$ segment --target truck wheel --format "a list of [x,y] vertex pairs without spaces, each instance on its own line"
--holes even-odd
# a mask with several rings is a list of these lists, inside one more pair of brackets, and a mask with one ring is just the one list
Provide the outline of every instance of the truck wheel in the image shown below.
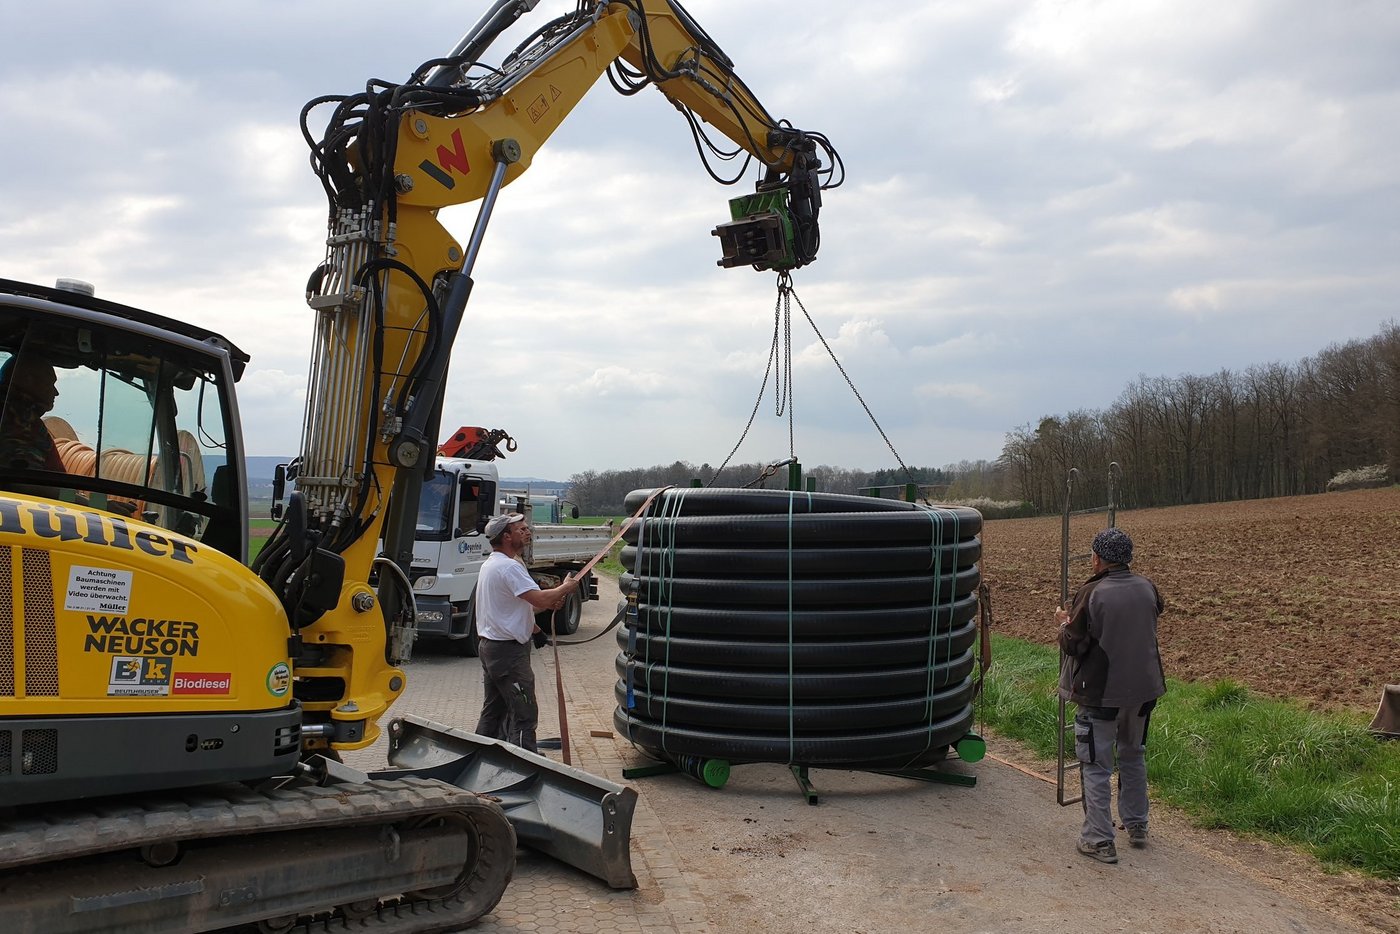
[[537,624],[546,632],[559,636],[567,636],[576,633],[580,625],[582,610],[582,596],[576,591],[567,596],[562,607],[556,611],[546,611],[536,614]]
[[476,623],[475,600],[469,604],[468,615],[468,624],[467,635],[463,638],[454,640],[450,643],[454,651],[461,657],[476,657],[478,653],[478,637]]

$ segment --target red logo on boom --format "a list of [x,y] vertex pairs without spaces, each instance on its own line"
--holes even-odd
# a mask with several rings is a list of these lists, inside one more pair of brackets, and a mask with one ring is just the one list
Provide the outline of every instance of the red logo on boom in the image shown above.
[[449,190],[455,188],[456,181],[452,174],[454,170],[464,175],[470,172],[469,160],[460,129],[455,129],[451,135],[452,149],[439,144],[436,149],[437,163],[425,158],[419,165],[423,172]]
[[460,129],[455,129],[452,134],[451,139],[454,148],[450,150],[441,144],[437,148],[437,161],[442,168],[448,171],[455,170],[465,175],[470,172],[469,162]]
[[171,694],[184,695],[228,695],[231,691],[231,673],[207,673],[185,672],[174,674]]

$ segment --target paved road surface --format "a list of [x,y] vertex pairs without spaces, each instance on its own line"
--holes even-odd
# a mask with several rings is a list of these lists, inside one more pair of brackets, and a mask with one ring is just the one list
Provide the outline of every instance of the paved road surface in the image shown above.
[[[632,863],[640,888],[618,893],[574,869],[522,848],[513,882],[496,910],[472,929],[481,932],[738,932],[874,934],[878,932],[1247,932],[1251,934],[1400,934],[1400,919],[1385,904],[1351,916],[1322,909],[1308,887],[1282,883],[1255,865],[1222,855],[1179,821],[1159,822],[1146,850],[1120,849],[1120,865],[1103,866],[1074,853],[1080,812],[1055,805],[1054,786],[990,758],[974,765],[951,766],[977,777],[976,788],[924,784],[866,773],[812,771],[821,803],[810,807],[782,764],[735,766],[726,787],[716,791],[678,774],[635,780],[639,798],[632,831]],[[560,648],[575,765],[622,783],[622,768],[647,761],[621,739],[590,737],[589,730],[612,730],[615,643],[611,634],[586,645]],[[480,671],[477,661],[422,649],[408,668],[410,686],[395,710],[471,730],[480,708]],[[552,660],[547,649],[534,658],[542,711],[541,737],[559,736]],[[604,577],[599,602],[587,604],[578,639],[594,634],[613,616],[616,584]],[[350,763],[366,769],[383,765],[383,749],[377,746],[350,757]],[[990,754],[1013,762],[1023,754],[993,739]]]

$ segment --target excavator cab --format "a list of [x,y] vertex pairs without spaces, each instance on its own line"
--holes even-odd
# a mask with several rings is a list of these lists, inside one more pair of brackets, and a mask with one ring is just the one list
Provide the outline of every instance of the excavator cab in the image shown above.
[[77,293],[53,290],[51,302],[33,294],[0,306],[0,489],[147,523],[213,547],[241,561],[246,550],[246,512],[231,391],[233,377],[224,353],[194,340],[172,342],[170,335],[100,311],[95,300],[88,309],[70,304]]
[[233,385],[246,357],[209,331],[79,293],[0,280],[0,723],[0,798],[7,806],[277,775],[297,760],[301,714],[278,675],[288,679],[286,618],[275,600],[243,564],[247,543],[243,466]]

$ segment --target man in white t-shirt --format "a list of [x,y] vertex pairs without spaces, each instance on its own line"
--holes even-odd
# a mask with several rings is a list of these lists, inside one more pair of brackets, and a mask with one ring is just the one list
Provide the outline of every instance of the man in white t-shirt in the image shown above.
[[486,523],[485,534],[493,547],[479,574],[475,598],[479,656],[483,671],[484,703],[475,733],[507,741],[535,753],[538,715],[530,656],[533,633],[541,632],[534,620],[535,611],[559,608],[579,583],[570,575],[557,587],[544,590],[532,579],[519,557],[531,542],[532,530],[519,512],[495,516]]

